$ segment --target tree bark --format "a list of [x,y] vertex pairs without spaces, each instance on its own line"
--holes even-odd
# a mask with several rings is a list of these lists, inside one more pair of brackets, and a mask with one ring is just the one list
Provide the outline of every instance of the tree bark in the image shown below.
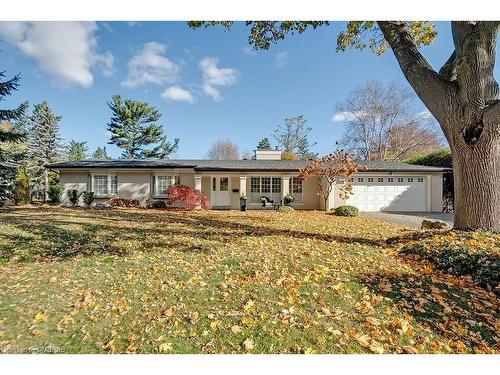
[[452,147],[454,187],[455,195],[454,203],[455,209],[455,228],[467,230],[486,229],[500,231],[500,137],[492,142],[478,145],[471,149],[467,146]]
[[450,145],[453,160],[455,199],[455,229],[472,230],[479,229],[500,230],[500,110],[499,89],[493,75],[498,22],[452,22],[452,30],[455,50],[439,72],[435,72],[418,50],[407,27],[404,22],[378,22],[386,40],[391,47],[406,78],[425,105],[438,121]]

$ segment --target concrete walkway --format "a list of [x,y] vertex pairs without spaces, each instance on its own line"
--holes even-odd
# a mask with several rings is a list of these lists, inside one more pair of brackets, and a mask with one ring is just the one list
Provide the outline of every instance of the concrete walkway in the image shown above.
[[440,220],[445,222],[451,226],[453,226],[454,213],[440,213],[418,212],[363,212],[359,215],[366,217],[375,219],[394,223],[404,225],[411,227],[420,228],[423,219],[427,219],[436,220]]

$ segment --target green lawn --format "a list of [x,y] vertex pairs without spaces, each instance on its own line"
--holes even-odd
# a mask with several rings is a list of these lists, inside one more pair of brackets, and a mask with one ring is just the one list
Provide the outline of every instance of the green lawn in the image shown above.
[[[402,227],[363,218],[342,218],[319,212],[241,212],[229,211],[183,212],[128,209],[95,210],[44,207],[0,211],[0,352],[31,352],[48,346],[67,353],[135,352],[142,353],[394,353],[499,352],[498,319],[499,297],[466,279],[439,273],[429,265],[399,256],[395,249],[409,234]],[[394,237],[402,239],[389,246],[385,240]]]

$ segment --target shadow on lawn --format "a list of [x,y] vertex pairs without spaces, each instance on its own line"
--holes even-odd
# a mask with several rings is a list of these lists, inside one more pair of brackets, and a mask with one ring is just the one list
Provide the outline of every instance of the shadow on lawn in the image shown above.
[[[11,245],[6,249],[0,250],[0,257],[7,260],[16,255],[17,248],[26,248],[32,251],[20,256],[19,261],[42,260],[63,260],[76,256],[86,256],[102,254],[124,255],[131,249],[122,247],[123,241],[135,241],[137,249],[147,250],[153,242],[155,247],[162,246],[161,242],[149,241],[159,236],[179,236],[193,240],[207,240],[223,245],[240,237],[253,237],[282,236],[287,238],[308,239],[330,242],[353,243],[375,246],[383,245],[382,241],[357,236],[326,234],[288,229],[273,228],[266,225],[272,218],[243,217],[249,223],[235,222],[242,219],[242,216],[229,213],[222,218],[201,214],[192,214],[181,215],[177,212],[161,211],[146,211],[142,212],[121,210],[60,209],[52,214],[44,215],[41,211],[30,209],[11,210],[10,214],[0,218],[0,222],[8,223],[23,233],[22,235],[11,233],[0,233],[0,237]],[[166,242],[165,247],[176,246],[176,249],[187,252],[205,253],[210,251],[210,245],[191,243],[187,242]],[[90,224],[81,220],[91,220]]]
[[413,316],[418,322],[436,333],[449,339],[449,345],[454,351],[463,352],[466,347],[488,352],[500,350],[500,339],[495,329],[498,304],[498,298],[493,294],[465,280],[441,274],[401,274],[376,274],[364,275],[360,277],[363,284],[376,293],[390,298],[402,312]]

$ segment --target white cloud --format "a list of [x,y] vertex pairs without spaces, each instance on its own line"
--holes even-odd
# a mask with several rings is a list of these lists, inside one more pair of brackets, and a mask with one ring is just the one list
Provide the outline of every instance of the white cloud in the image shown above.
[[348,112],[338,112],[332,117],[331,122],[338,122],[349,121],[354,119],[354,115],[352,113]]
[[195,99],[194,98],[192,94],[187,90],[177,85],[175,85],[166,89],[161,95],[161,97],[167,100],[174,101],[182,101],[190,103],[193,103]]
[[248,56],[252,56],[256,55],[256,50],[249,46],[244,46],[242,49],[244,54]]
[[231,86],[237,81],[238,71],[232,68],[218,68],[219,59],[212,57],[206,57],[199,62],[199,67],[203,73],[203,80],[202,89],[205,94],[211,97],[215,101],[220,101],[222,98],[220,91],[215,87],[220,86]]
[[113,55],[109,52],[103,54],[97,53],[97,42],[96,33],[98,28],[96,22],[61,22],[0,22],[0,36],[8,43],[16,47],[22,52],[36,61],[40,70],[52,76],[57,84],[64,86],[70,86],[75,84],[85,87],[91,86],[93,82],[92,68],[96,67],[100,68],[105,76],[111,75],[114,61]]
[[278,69],[280,69],[284,67],[288,62],[288,56],[287,52],[280,52],[275,55],[274,63],[274,67]]
[[151,84],[162,84],[174,82],[179,79],[180,67],[165,56],[166,45],[155,42],[150,42],[145,44],[139,52],[134,55],[128,63],[128,75],[126,80],[122,81],[122,85],[130,88],[134,88],[142,85]]

